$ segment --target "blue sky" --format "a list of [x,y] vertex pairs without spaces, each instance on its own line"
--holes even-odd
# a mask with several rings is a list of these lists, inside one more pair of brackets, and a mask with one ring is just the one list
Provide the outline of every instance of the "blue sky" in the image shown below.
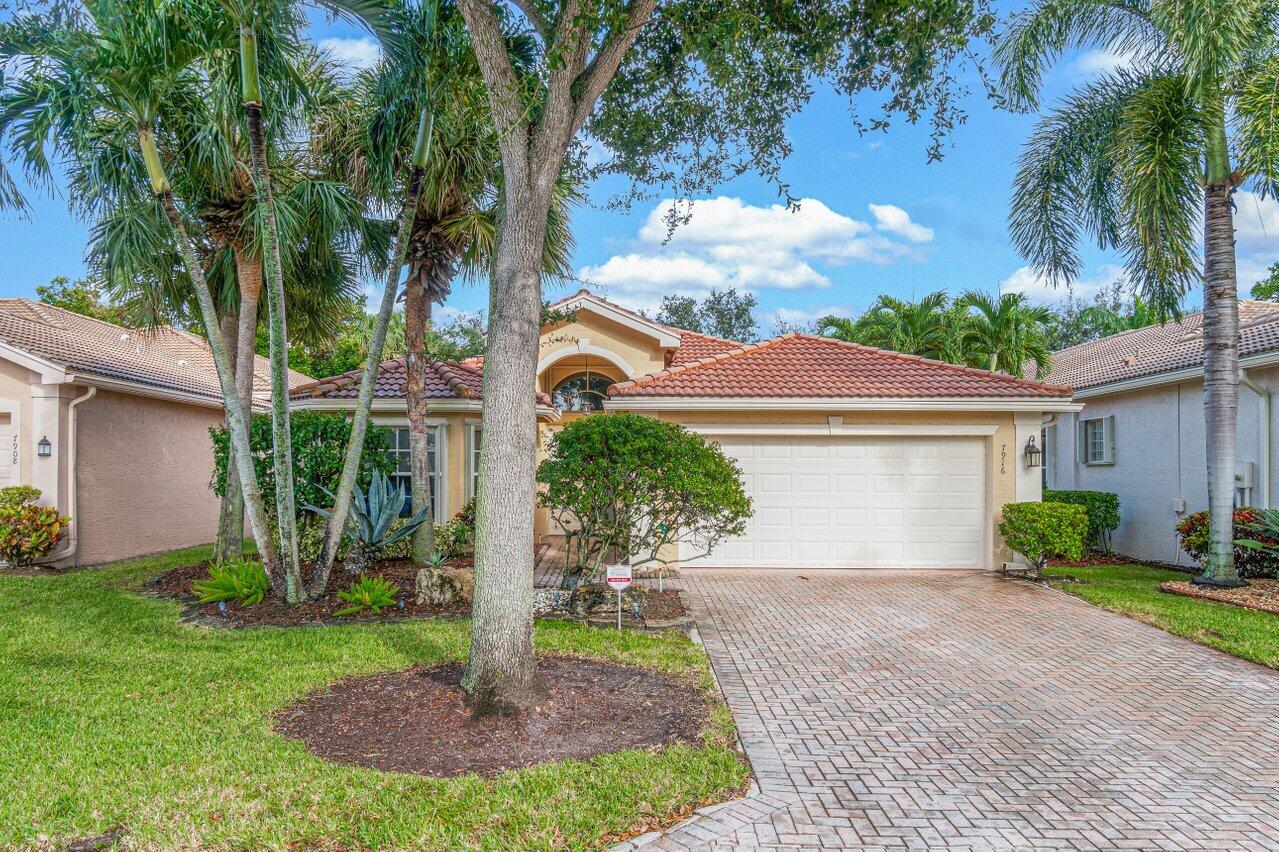
[[[943,162],[926,163],[927,129],[898,121],[885,133],[859,136],[849,119],[845,101],[825,90],[787,127],[795,149],[783,172],[794,196],[805,200],[797,213],[781,209],[774,189],[755,177],[742,177],[694,204],[692,222],[663,245],[662,201],[641,202],[623,213],[602,206],[625,184],[616,178],[591,188],[592,205],[581,207],[574,216],[575,268],[584,284],[633,308],[652,309],[667,292],[701,296],[712,286],[747,288],[759,299],[761,321],[804,322],[827,313],[859,313],[881,293],[910,298],[940,289],[949,291],[1019,289],[1040,301],[1060,300],[1064,293],[1047,289],[1029,271],[1008,240],[1004,223],[1016,158],[1036,119],[996,110],[974,78],[966,105],[969,120],[953,132]],[[67,214],[65,198],[36,195],[30,221],[3,214],[0,229],[5,261],[0,272],[0,295],[33,295],[34,286],[56,275],[81,275],[87,227]],[[1241,292],[1279,258],[1279,204],[1240,193],[1238,216]],[[1047,77],[1046,104],[1118,61],[1102,53],[1088,52],[1068,55]],[[344,24],[316,19],[314,38],[352,63],[371,62],[377,56],[374,45]],[[1076,293],[1085,296],[1118,277],[1121,259],[1090,250]],[[481,309],[487,301],[483,286],[458,286],[447,308],[467,312]],[[547,286],[550,299],[581,285]]]

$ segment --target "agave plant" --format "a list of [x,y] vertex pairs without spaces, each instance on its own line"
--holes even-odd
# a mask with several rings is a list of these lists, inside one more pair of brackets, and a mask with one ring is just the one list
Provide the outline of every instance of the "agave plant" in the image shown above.
[[[429,507],[423,507],[409,519],[397,524],[408,500],[408,494],[402,489],[393,485],[385,475],[376,471],[365,494],[356,492],[350,508],[347,528],[352,544],[344,564],[347,572],[359,574],[387,547],[412,535],[417,528],[426,522]],[[330,515],[328,510],[308,504],[307,510],[327,519]]]

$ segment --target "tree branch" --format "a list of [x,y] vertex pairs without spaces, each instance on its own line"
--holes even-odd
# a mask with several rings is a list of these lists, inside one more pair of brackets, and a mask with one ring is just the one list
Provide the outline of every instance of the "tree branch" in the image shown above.
[[526,175],[528,168],[528,130],[524,120],[524,111],[520,90],[520,81],[510,59],[501,27],[490,0],[458,0],[458,5],[471,35],[471,41],[485,84],[506,168],[514,167]]
[[589,117],[594,108],[596,102],[613,78],[626,54],[630,49],[642,28],[654,14],[659,0],[631,0],[628,7],[625,25],[609,39],[605,41],[576,80],[575,112],[570,130],[570,137],[578,132]]
[[515,6],[521,11],[549,49],[551,45],[552,28],[546,18],[534,5],[535,0],[512,0]]

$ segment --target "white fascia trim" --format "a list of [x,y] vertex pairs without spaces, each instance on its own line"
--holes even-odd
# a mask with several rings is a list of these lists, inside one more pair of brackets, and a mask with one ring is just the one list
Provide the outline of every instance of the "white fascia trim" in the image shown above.
[[785,436],[796,437],[811,436],[850,437],[916,436],[925,437],[987,437],[995,434],[999,427],[995,424],[842,424],[842,418],[835,416],[826,424],[682,424],[687,430],[699,434],[718,436]]
[[662,348],[678,348],[680,341],[679,336],[654,323],[643,321],[619,310],[593,296],[579,296],[560,306],[559,310],[570,312],[585,308],[626,327],[657,339]]
[[725,398],[705,397],[664,397],[650,396],[611,398],[604,401],[604,408],[611,410],[763,410],[784,411],[807,410],[894,411],[991,411],[1076,412],[1083,409],[1083,404],[1060,398],[931,398],[901,399],[879,398],[764,398],[742,397]]
[[622,369],[627,379],[635,377],[636,371],[626,360],[609,349],[591,344],[587,339],[583,338],[575,343],[565,346],[550,353],[539,361],[536,371],[539,376],[549,367],[564,358],[579,354],[594,355],[605,359]]
[[[356,399],[340,399],[309,398],[291,400],[291,410],[352,411],[355,406]],[[449,398],[430,402],[428,407],[430,411],[447,413],[460,412],[482,413],[482,400],[476,399]],[[380,413],[404,413],[407,417],[407,401],[402,398],[381,398],[372,400],[371,412]],[[536,406],[537,417],[552,420],[559,420],[562,414],[553,407],[540,405]]]
[[41,381],[46,384],[59,384],[68,381],[65,367],[35,355],[25,350],[0,340],[0,356],[41,375]]
[[[1154,374],[1090,387],[1076,390],[1075,397],[1079,399],[1098,397],[1167,384],[1172,384],[1203,377],[1204,369],[1201,365],[1184,369]],[[1279,364],[1279,352],[1268,352],[1239,359],[1239,369],[1259,368]]]
[[223,408],[222,398],[197,393],[153,386],[126,380],[81,373],[65,375],[64,381],[96,387],[100,389],[188,404],[219,409]]

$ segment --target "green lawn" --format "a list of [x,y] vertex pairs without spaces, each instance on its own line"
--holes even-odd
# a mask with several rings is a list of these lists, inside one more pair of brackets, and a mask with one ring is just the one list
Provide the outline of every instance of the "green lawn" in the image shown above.
[[[4,654],[0,696],[0,847],[31,846],[43,835],[57,842],[125,826],[131,842],[143,847],[370,847],[593,848],[604,838],[704,802],[725,798],[745,783],[746,769],[732,748],[733,721],[721,703],[713,713],[701,747],[671,747],[655,754],[633,749],[586,762],[566,761],[511,771],[489,781],[475,776],[442,781],[328,764],[268,729],[274,710],[339,678],[465,657],[468,621],[313,629],[208,630],[179,624],[180,605],[135,594],[151,575],[206,557],[197,548],[89,571],[42,577],[0,577],[0,646]],[[638,664],[711,682],[705,654],[682,636],[655,637],[546,622],[537,628],[538,649]]]
[[1186,574],[1139,564],[1076,568],[1050,568],[1045,571],[1046,576],[1073,576],[1084,582],[1076,584],[1063,584],[1059,587],[1103,608],[1127,615],[1188,639],[1273,668],[1279,668],[1279,615],[1160,592],[1159,583],[1171,580],[1187,580]]

